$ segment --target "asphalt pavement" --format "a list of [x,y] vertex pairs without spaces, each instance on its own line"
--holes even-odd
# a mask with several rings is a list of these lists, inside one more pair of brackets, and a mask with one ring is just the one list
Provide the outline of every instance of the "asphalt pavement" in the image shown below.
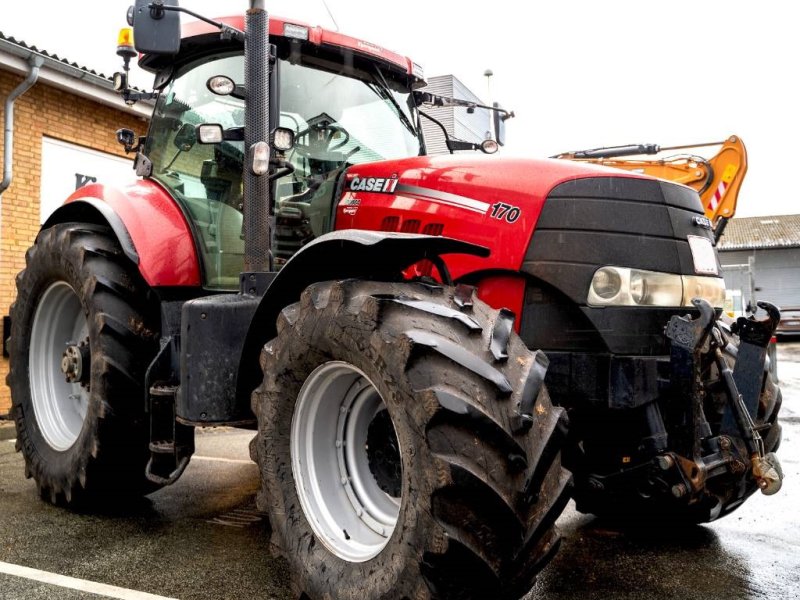
[[[22,458],[15,450],[11,432],[0,424],[0,600],[115,598],[126,600],[203,599],[248,600],[289,598],[285,563],[268,557],[269,529],[266,519],[255,509],[254,496],[258,486],[257,468],[248,458],[247,446],[253,432],[228,429],[205,430],[197,435],[197,453],[180,481],[131,506],[112,506],[102,514],[78,514],[39,501],[33,481],[24,479]],[[565,536],[559,555],[541,574],[528,600],[597,599],[800,599],[800,513],[797,509],[800,492],[800,343],[779,345],[779,371],[784,398],[782,413],[783,443],[778,453],[786,476],[782,492],[770,498],[757,494],[730,516],[711,524],[678,531],[618,531],[602,521],[577,513],[571,504],[558,522]]]

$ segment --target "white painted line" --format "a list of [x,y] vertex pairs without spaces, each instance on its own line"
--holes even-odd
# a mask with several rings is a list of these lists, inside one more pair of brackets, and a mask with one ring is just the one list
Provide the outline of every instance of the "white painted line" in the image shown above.
[[16,439],[11,439],[9,440],[5,440],[9,443],[16,443]]
[[0,573],[29,579],[56,586],[104,596],[121,600],[177,600],[174,598],[170,598],[133,590],[52,573],[40,570],[7,563],[0,561]]
[[252,460],[238,459],[234,459],[219,457],[197,455],[193,455],[191,460],[202,460],[238,464],[255,464]]

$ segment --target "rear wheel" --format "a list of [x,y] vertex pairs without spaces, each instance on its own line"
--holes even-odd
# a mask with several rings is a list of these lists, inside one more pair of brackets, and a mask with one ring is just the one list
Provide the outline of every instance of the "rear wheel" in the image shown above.
[[[315,600],[334,597],[343,599],[414,598],[518,598],[530,589],[535,575],[553,554],[560,539],[553,524],[568,500],[571,478],[560,464],[560,447],[564,432],[564,411],[552,406],[541,381],[544,369],[541,354],[530,352],[512,332],[507,312],[493,311],[475,299],[474,306],[458,305],[449,287],[354,281],[315,284],[305,291],[300,302],[284,309],[278,323],[278,336],[264,347],[261,359],[265,380],[252,396],[260,429],[250,448],[263,476],[258,505],[270,514],[275,546],[291,565],[297,594]],[[534,399],[531,421],[518,420],[516,410],[525,393]]]
[[26,475],[34,478],[43,497],[54,503],[87,501],[107,494],[140,494],[156,489],[145,480],[144,468],[148,458],[148,432],[144,409],[144,383],[146,369],[158,349],[158,306],[134,265],[126,258],[109,229],[98,225],[69,223],[54,226],[41,232],[26,256],[26,268],[17,277],[17,298],[10,311],[12,320],[9,383],[17,432],[17,448],[24,454]]

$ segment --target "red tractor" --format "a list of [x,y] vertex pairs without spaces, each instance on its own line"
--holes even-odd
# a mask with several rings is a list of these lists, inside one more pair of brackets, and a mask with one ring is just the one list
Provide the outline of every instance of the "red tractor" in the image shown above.
[[[230,425],[258,430],[250,448],[263,480],[257,504],[270,515],[274,547],[291,565],[295,589],[306,598],[519,598],[559,545],[555,521],[572,495],[580,510],[627,520],[705,522],[732,512],[756,490],[777,492],[780,392],[765,374],[765,350],[780,315],[765,302],[766,319],[721,320],[724,289],[710,225],[694,189],[634,174],[566,161],[501,159],[477,156],[427,157],[420,124],[428,104],[469,104],[421,92],[422,73],[410,60],[363,41],[289,20],[269,19],[261,1],[253,1],[245,19],[202,20],[180,31],[177,1],[138,0],[129,12],[141,66],[155,74],[155,107],[147,136],[119,131],[142,179],[127,189],[92,184],[77,191],[43,225],[20,276],[12,320],[10,376],[19,447],[44,499],[67,506],[105,502],[153,491],[178,479],[191,457],[196,426]],[[496,139],[478,145],[449,139],[449,148],[491,150],[503,141],[504,110],[495,109]],[[114,78],[128,102],[148,95],[128,88],[125,71]],[[126,64],[135,52],[123,42]]]

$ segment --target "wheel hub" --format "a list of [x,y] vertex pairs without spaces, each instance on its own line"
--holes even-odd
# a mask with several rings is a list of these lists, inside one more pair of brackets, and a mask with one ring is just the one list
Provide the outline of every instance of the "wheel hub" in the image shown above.
[[68,345],[62,356],[61,363],[61,370],[65,377],[66,382],[71,383],[79,383],[85,386],[88,382],[88,376],[90,372],[90,353],[88,343],[84,341],[79,344],[74,344]]

